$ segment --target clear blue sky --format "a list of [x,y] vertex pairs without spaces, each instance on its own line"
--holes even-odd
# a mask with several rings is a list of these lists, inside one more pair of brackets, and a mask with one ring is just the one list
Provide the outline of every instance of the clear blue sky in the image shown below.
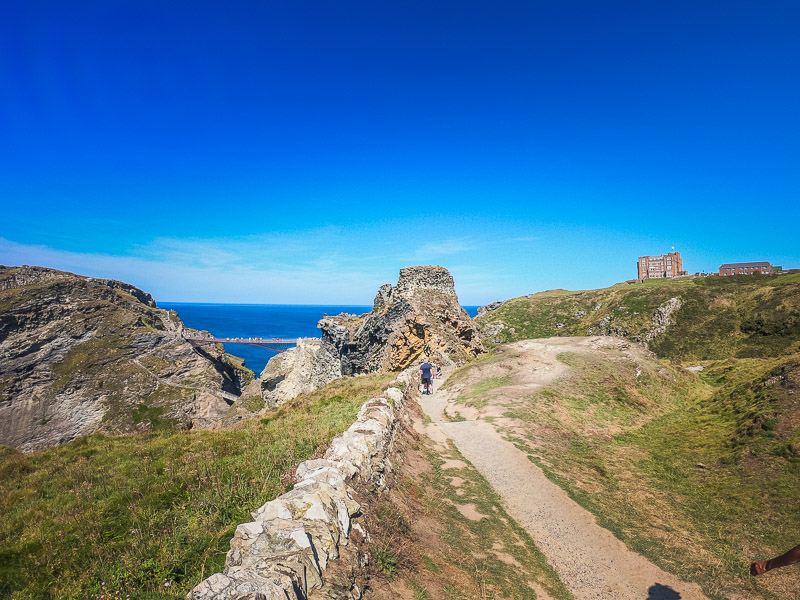
[[721,262],[760,260],[800,268],[800,1],[685,1],[353,2],[57,1],[5,3],[0,26],[0,264],[36,264],[129,281],[153,293],[157,300],[265,303],[370,303],[380,283],[396,281],[399,267],[435,263],[451,269],[462,304],[478,304],[550,288],[590,289],[634,277],[637,256],[678,249],[689,271],[716,270]]

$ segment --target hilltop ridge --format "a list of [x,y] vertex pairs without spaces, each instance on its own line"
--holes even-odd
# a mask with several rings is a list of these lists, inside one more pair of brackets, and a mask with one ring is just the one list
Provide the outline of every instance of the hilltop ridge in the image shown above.
[[776,356],[791,352],[800,340],[800,273],[784,275],[760,275],[653,280],[643,283],[619,284],[603,289],[575,291],[553,290],[493,303],[481,308],[476,319],[483,337],[490,345],[526,339],[560,336],[603,335],[626,338],[647,347],[660,357],[688,361],[719,359],[732,357],[749,358]]

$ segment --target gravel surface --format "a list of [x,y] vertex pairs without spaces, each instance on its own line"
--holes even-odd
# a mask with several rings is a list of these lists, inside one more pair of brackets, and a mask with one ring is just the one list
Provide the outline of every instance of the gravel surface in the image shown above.
[[[430,395],[421,397],[422,408],[434,421],[428,428],[432,437],[440,438],[443,433],[453,441],[459,450],[481,473],[503,499],[507,512],[527,531],[576,599],[633,600],[698,600],[707,598],[696,584],[687,583],[661,569],[639,554],[630,550],[610,532],[597,524],[593,515],[576,503],[560,488],[549,481],[541,470],[528,459],[526,454],[501,437],[491,425],[484,421],[446,422],[441,411],[448,405],[444,391]],[[565,350],[563,342],[555,346],[541,345],[539,360],[558,364],[554,355]],[[437,387],[444,380],[436,380]]]

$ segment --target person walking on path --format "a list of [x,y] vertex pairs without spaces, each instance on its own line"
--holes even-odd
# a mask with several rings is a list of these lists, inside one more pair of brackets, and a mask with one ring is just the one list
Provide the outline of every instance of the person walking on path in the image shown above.
[[431,394],[432,392],[431,388],[432,384],[432,375],[433,365],[428,362],[427,358],[423,358],[423,362],[420,367],[419,370],[421,381],[424,389],[423,393],[427,394]]
[[758,576],[770,570],[794,564],[800,562],[800,544],[785,553],[777,557],[767,560],[753,561],[750,566],[750,574],[753,576]]

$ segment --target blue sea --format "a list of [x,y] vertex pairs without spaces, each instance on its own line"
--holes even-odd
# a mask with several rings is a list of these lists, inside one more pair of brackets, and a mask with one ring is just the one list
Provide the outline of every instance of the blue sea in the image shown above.
[[[216,337],[259,337],[272,338],[321,337],[321,331],[315,327],[324,314],[335,315],[344,312],[362,314],[370,311],[373,306],[276,305],[184,303],[159,303],[159,308],[176,311],[185,325],[194,329],[208,331]],[[240,344],[226,344],[226,352],[243,358],[247,367],[259,375],[269,359],[276,355],[276,352],[260,347]],[[464,306],[468,313],[474,317],[477,311],[478,306]]]

